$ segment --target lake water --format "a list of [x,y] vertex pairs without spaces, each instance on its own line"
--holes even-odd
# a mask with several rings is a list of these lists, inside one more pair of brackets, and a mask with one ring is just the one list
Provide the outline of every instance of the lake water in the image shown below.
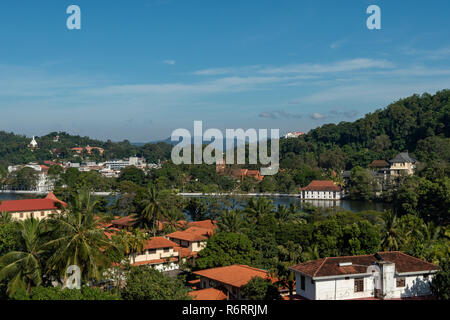
[[[368,210],[382,211],[393,208],[389,203],[378,202],[374,202],[350,200],[346,199],[337,201],[313,200],[301,200],[295,197],[270,197],[273,201],[275,205],[284,205],[289,206],[292,202],[302,208],[306,202],[317,207],[325,208],[340,207],[346,210],[356,212]],[[42,198],[42,195],[22,194],[0,194],[0,200],[15,200],[37,198]],[[238,206],[244,206],[249,197],[237,197],[239,198],[234,198]],[[219,197],[224,199],[226,197]]]

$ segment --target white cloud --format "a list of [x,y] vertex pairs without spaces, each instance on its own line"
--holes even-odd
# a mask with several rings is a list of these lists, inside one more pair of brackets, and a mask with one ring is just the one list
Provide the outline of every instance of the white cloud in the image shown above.
[[260,73],[267,74],[275,74],[298,73],[308,74],[309,73],[326,73],[347,72],[368,69],[380,69],[393,68],[394,64],[386,60],[379,60],[363,58],[357,58],[359,59],[345,60],[330,64],[296,64],[279,67],[272,67],[260,70]]
[[169,65],[175,65],[176,61],[172,60],[164,60],[163,63]]
[[323,115],[319,113],[316,112],[314,113],[309,117],[316,120],[324,118],[324,115]]

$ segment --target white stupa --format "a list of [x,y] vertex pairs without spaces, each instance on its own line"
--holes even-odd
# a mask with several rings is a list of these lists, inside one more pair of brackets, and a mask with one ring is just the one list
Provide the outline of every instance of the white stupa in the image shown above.
[[34,136],[33,136],[32,140],[29,145],[30,148],[35,148],[37,147],[37,143]]

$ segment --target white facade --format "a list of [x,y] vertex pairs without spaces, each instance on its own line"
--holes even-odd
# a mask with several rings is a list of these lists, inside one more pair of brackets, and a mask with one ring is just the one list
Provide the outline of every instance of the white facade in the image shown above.
[[318,191],[320,190],[314,191],[310,191],[302,190],[301,193],[301,197],[302,199],[313,200],[339,200],[343,198],[344,196],[344,192],[342,191]]
[[297,294],[310,300],[341,300],[371,298],[396,299],[411,297],[431,295],[430,282],[432,281],[433,271],[410,273],[397,273],[395,269],[395,264],[391,263],[380,264],[380,272],[339,276],[315,277],[314,278],[296,271],[296,292]]

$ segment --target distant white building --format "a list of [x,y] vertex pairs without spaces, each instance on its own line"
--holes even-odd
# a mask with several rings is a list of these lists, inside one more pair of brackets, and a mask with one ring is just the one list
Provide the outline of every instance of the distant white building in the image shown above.
[[341,187],[337,186],[333,181],[329,180],[314,180],[307,186],[301,189],[301,199],[310,200],[341,200],[344,196],[344,192]]
[[291,138],[298,138],[300,136],[304,135],[304,133],[300,131],[296,131],[298,132],[288,132],[285,136],[286,139]]
[[36,141],[34,136],[33,136],[31,141],[29,145],[28,146],[28,147],[34,149],[35,147],[36,149],[38,145]]
[[340,300],[363,299],[395,299],[427,296],[431,294],[430,284],[434,275],[440,268],[435,265],[400,252],[381,252],[374,255],[367,255],[343,257],[329,257],[303,263],[289,268],[296,273],[296,294],[310,300]]
[[33,164],[26,164],[28,165],[23,165],[9,166],[8,168],[8,172],[11,173],[22,169],[26,167],[30,168],[36,171],[38,176],[36,188],[36,189],[32,191],[44,192],[48,192],[53,190],[55,183],[55,181],[48,176],[48,171],[49,167],[43,165]]
[[389,161],[390,165],[390,169],[389,167],[391,177],[393,176],[397,176],[403,173],[407,175],[413,175],[416,167],[417,160],[411,157],[408,152],[402,152],[404,153],[399,153],[395,158]]
[[106,161],[103,165],[108,168],[112,170],[120,170],[129,166],[135,166],[139,168],[145,168],[145,158],[131,157],[129,159],[121,160],[116,160]]

